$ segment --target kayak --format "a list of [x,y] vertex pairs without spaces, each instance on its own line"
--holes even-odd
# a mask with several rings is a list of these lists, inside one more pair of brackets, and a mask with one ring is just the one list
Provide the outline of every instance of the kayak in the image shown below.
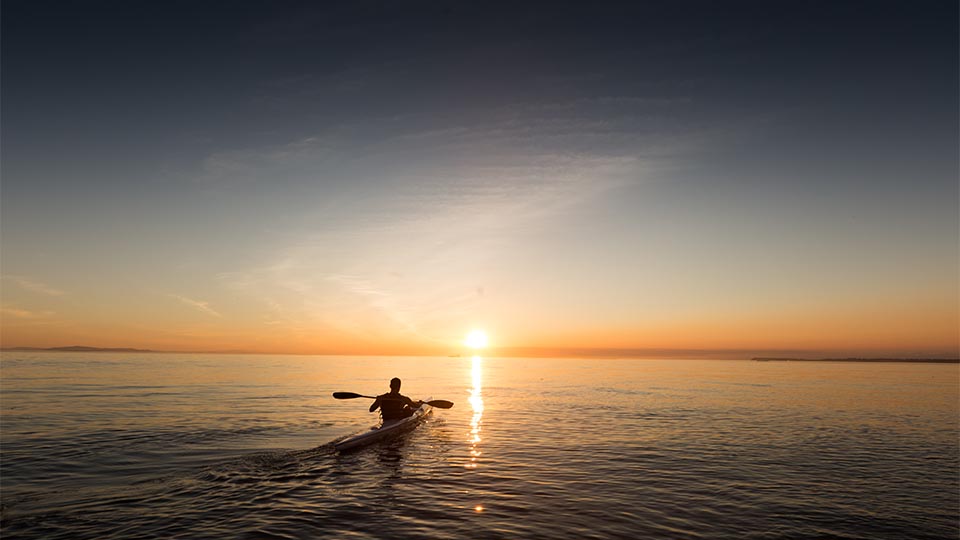
[[335,444],[335,449],[340,452],[355,449],[407,431],[416,427],[434,408],[426,403],[432,399],[428,398],[410,417],[394,420],[386,420],[364,432],[349,437]]

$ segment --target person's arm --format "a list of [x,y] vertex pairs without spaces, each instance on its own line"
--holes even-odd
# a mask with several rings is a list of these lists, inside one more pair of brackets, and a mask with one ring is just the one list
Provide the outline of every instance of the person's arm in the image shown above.
[[411,398],[404,396],[405,401],[408,406],[414,409],[418,409],[422,404],[424,402],[420,401],[413,401]]
[[369,410],[371,413],[377,410],[380,406],[380,397],[378,396],[370,407]]

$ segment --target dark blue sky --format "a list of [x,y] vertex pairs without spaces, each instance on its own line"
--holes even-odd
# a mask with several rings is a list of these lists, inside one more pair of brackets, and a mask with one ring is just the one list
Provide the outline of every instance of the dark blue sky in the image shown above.
[[22,151],[49,150],[88,153],[104,143],[158,159],[164,154],[185,157],[201,151],[183,135],[220,140],[223,146],[284,142],[291,134],[314,135],[319,127],[362,116],[427,115],[422,121],[473,121],[494,107],[616,94],[654,99],[687,98],[689,104],[675,112],[687,122],[701,125],[763,115],[772,109],[796,121],[792,136],[817,146],[828,126],[834,137],[859,137],[885,144],[903,144],[909,137],[896,137],[886,125],[945,138],[955,133],[957,82],[957,7],[955,2],[644,2],[557,7],[555,3],[504,5],[486,3],[146,2],[8,2],[3,7],[4,125],[14,167]]

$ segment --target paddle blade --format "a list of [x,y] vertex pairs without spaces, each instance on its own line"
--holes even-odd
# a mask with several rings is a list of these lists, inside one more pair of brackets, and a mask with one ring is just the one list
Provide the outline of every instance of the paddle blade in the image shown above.
[[453,407],[453,402],[445,400],[433,400],[425,402],[429,405],[433,407],[445,409],[449,409]]
[[352,399],[356,398],[363,397],[362,395],[350,392],[334,392],[332,396],[336,399]]

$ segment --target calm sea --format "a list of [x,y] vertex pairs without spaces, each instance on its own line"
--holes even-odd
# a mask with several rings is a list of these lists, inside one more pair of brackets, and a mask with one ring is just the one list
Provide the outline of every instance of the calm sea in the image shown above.
[[[960,461],[958,419],[960,372],[957,365],[719,361],[317,357],[142,354],[5,353],[0,361],[2,424],[2,538],[84,539],[137,538],[510,538],[721,538],[956,539],[960,533]],[[435,411],[423,425],[400,438],[339,456],[330,443],[372,425],[368,399],[334,401],[331,392],[382,393],[393,376],[402,377],[406,396],[453,400],[455,408]]]

